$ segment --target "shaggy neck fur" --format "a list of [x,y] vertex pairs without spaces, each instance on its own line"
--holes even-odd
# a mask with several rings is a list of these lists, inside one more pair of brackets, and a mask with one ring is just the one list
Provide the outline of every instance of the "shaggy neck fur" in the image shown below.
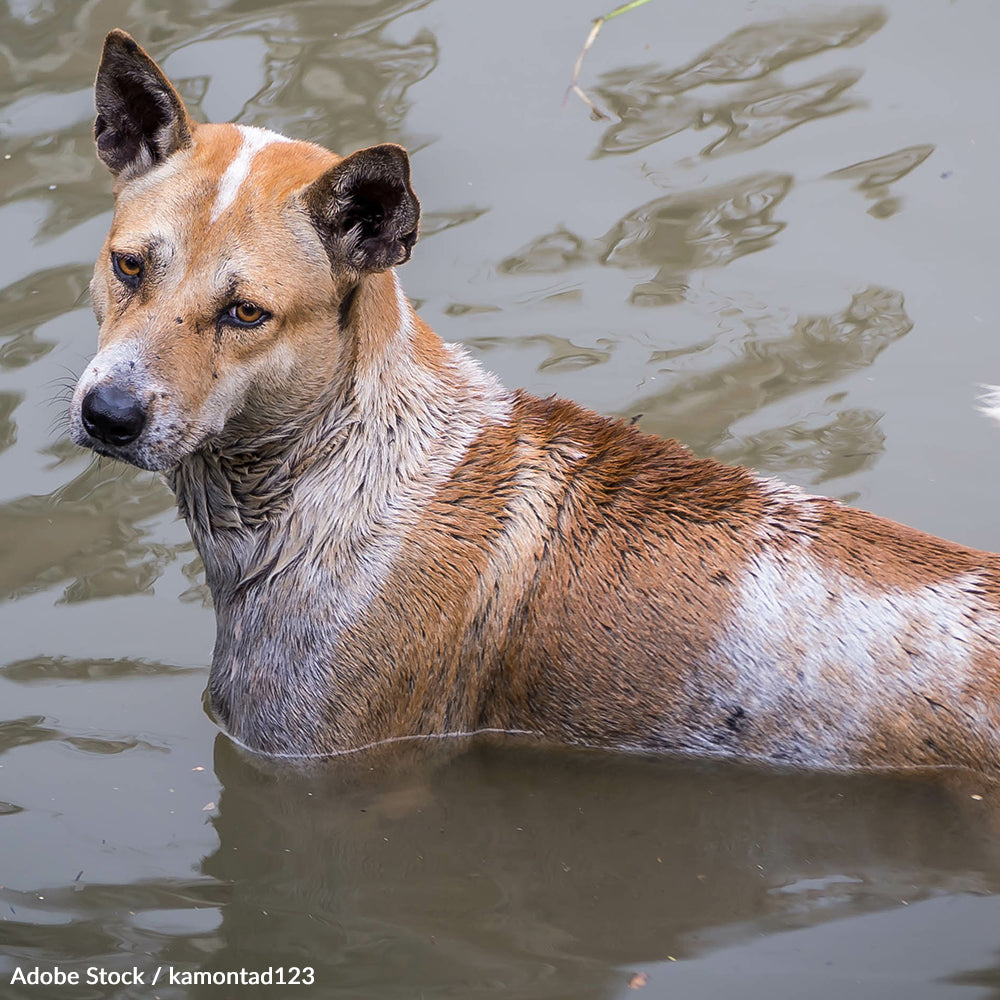
[[[354,293],[347,323],[339,332],[347,355],[312,404],[289,414],[284,424],[255,427],[249,411],[224,436],[184,460],[168,477],[202,558],[217,611],[218,632],[210,684],[214,706],[231,733],[239,740],[242,720],[226,713],[243,711],[253,700],[255,713],[262,709],[280,751],[286,725],[296,727],[295,742],[315,715],[318,688],[331,690],[331,652],[339,635],[378,594],[403,539],[425,505],[487,425],[507,423],[511,406],[508,393],[459,349],[442,343],[413,313],[392,272],[365,277]],[[323,625],[304,636],[298,623],[307,617]],[[294,695],[302,687],[304,705]]]

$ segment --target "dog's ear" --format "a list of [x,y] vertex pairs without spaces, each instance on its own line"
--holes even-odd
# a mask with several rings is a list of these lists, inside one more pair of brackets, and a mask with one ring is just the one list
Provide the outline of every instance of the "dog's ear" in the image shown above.
[[419,214],[419,203],[410,185],[410,168],[408,156],[402,146],[383,144],[358,151],[345,158],[309,186],[303,194],[303,201],[333,262],[347,265],[361,271],[382,271],[408,260],[417,237]]
[[95,86],[96,117],[94,131],[98,155],[113,174],[127,180],[139,175],[191,143],[191,122],[177,92],[154,62],[127,32],[117,29],[107,34]]

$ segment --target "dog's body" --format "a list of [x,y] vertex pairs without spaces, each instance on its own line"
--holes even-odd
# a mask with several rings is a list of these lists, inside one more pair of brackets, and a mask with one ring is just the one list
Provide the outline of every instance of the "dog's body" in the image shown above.
[[235,125],[194,125],[164,76],[127,35],[110,34],[97,83],[99,153],[116,176],[116,216],[91,288],[101,328],[100,351],[82,376],[72,406],[75,441],[166,474],[204,560],[219,623],[209,689],[215,714],[237,741],[268,754],[309,755],[340,752],[396,738],[501,728],[601,746],[712,753],[822,766],[962,765],[1000,773],[1000,560],[708,459],[567,402],[506,391],[460,350],[444,344],[414,315],[390,267],[409,258],[419,213],[402,150],[384,145],[342,159],[318,147]]

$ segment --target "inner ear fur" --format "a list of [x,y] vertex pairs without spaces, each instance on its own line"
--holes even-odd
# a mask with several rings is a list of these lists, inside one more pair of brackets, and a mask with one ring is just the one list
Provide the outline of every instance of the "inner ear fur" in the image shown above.
[[382,271],[407,261],[417,238],[420,206],[410,184],[409,158],[402,147],[392,144],[383,144],[355,152],[338,163],[307,188],[302,196],[303,202],[334,264],[346,265],[360,271]]
[[161,162],[173,153],[191,144],[191,122],[180,96],[156,64],[128,33],[116,28],[106,36],[102,57],[95,84],[96,117],[94,132],[99,157],[116,177],[131,179]]

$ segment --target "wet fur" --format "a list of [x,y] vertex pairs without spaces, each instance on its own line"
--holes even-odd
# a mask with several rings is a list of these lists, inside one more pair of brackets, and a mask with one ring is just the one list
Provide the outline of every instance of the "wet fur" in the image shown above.
[[[338,753],[386,740],[489,729],[535,732],[553,740],[621,748],[708,753],[832,767],[961,765],[1000,773],[1000,560],[711,460],[565,401],[507,391],[459,349],[443,343],[414,315],[390,268],[411,254],[418,211],[403,150],[383,146],[343,159],[308,143],[254,139],[234,125],[195,125],[156,66],[122,33],[111,33],[98,79],[98,101],[120,109],[139,81],[152,91],[153,111],[137,115],[117,145],[98,138],[100,154],[116,177],[117,213],[91,287],[101,329],[98,353],[79,383],[71,415],[74,440],[95,448],[79,420],[80,399],[102,381],[133,391],[149,409],[149,425],[134,447],[100,450],[165,473],[205,564],[219,625],[208,690],[218,720],[237,741],[259,752],[294,756]],[[243,298],[266,305],[274,321],[250,335],[213,321],[226,301]],[[147,255],[149,278],[140,290],[124,296],[109,267],[110,252],[123,246]]]

